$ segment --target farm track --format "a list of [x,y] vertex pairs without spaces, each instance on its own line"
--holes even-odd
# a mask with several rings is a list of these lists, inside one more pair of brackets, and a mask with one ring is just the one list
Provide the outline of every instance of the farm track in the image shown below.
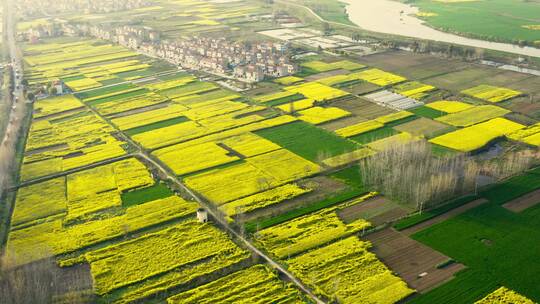
[[488,202],[488,200],[481,198],[483,199],[478,199],[442,214],[435,217],[429,220],[425,221],[401,231],[405,235],[409,236],[424,229],[434,225],[442,222],[450,218],[463,213],[469,210]]
[[536,205],[540,203],[540,189],[535,191],[534,191],[512,200],[502,205],[505,208],[513,212],[514,212],[518,213]]

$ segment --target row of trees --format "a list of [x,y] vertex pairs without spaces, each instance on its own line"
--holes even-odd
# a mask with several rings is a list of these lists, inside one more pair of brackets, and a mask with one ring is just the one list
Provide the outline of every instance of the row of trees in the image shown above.
[[434,156],[430,145],[426,140],[404,144],[400,143],[390,144],[387,149],[361,162],[360,166],[363,182],[371,189],[377,190],[392,199],[403,204],[411,205],[420,211],[427,207],[431,207],[456,196],[474,192],[479,185],[479,180],[488,178],[494,181],[509,177],[530,168],[540,158],[538,152],[527,150],[508,153],[502,157],[490,160],[485,160],[461,154],[438,157]]

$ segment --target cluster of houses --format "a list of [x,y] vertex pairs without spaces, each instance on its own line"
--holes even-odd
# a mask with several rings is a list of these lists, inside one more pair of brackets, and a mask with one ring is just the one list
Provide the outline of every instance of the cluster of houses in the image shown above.
[[29,16],[48,14],[53,14],[74,12],[81,13],[106,13],[129,10],[144,7],[151,5],[151,1],[147,0],[17,0],[16,4],[19,11],[24,13],[24,15]]
[[247,82],[258,82],[263,80],[267,77],[281,77],[293,74],[298,71],[298,65],[291,61],[290,42],[270,42],[266,41],[249,43],[232,41],[223,38],[192,37],[172,41],[162,40],[160,32],[147,27],[129,25],[114,27],[102,25],[75,24],[57,21],[35,27],[23,33],[23,39],[36,42],[41,38],[60,35],[75,36],[89,36],[110,41],[141,52],[149,56],[163,59],[187,69],[203,71]]
[[143,43],[139,49],[146,54],[162,58],[188,69],[201,70],[220,75],[227,75],[239,80],[249,82],[256,82],[261,81],[268,77],[281,77],[293,74],[298,71],[298,66],[290,60],[290,45],[286,43],[276,43],[267,41],[248,43],[230,41],[224,38],[194,37],[187,39],[169,42],[155,43]]

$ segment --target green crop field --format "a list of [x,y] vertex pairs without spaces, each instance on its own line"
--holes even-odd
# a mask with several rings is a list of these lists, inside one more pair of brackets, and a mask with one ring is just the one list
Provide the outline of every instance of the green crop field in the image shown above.
[[437,14],[423,17],[430,25],[440,29],[476,37],[489,40],[494,40],[515,42],[522,40],[532,43],[540,41],[540,30],[527,28],[527,26],[532,26],[540,24],[540,3],[536,1],[506,0],[460,1],[452,1],[452,3],[444,3],[448,1],[413,0],[412,4],[419,7],[422,12]]
[[352,151],[359,147],[352,142],[339,137],[334,134],[313,126],[304,122],[296,122],[288,124],[258,131],[256,134],[265,138],[303,157],[309,160],[316,161],[322,155],[329,157]]
[[498,286],[506,286],[527,297],[534,301],[540,301],[540,293],[538,277],[540,270],[540,264],[534,263],[540,250],[540,206],[532,207],[520,213],[511,212],[499,205],[540,187],[540,176],[533,172],[512,179],[485,191],[481,195],[491,201],[460,215],[415,234],[413,238],[435,249],[465,265],[467,269],[461,272],[450,282],[414,299],[411,303],[417,304],[430,303],[472,303],[481,298]]

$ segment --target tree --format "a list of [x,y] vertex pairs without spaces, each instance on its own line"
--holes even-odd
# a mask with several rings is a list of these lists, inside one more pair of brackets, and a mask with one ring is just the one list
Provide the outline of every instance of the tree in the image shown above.
[[332,29],[330,25],[328,24],[330,23],[324,22],[323,25],[323,31],[325,36],[330,35],[332,31]]
[[30,92],[28,92],[26,96],[28,100],[33,101],[35,100],[35,96],[34,93]]

